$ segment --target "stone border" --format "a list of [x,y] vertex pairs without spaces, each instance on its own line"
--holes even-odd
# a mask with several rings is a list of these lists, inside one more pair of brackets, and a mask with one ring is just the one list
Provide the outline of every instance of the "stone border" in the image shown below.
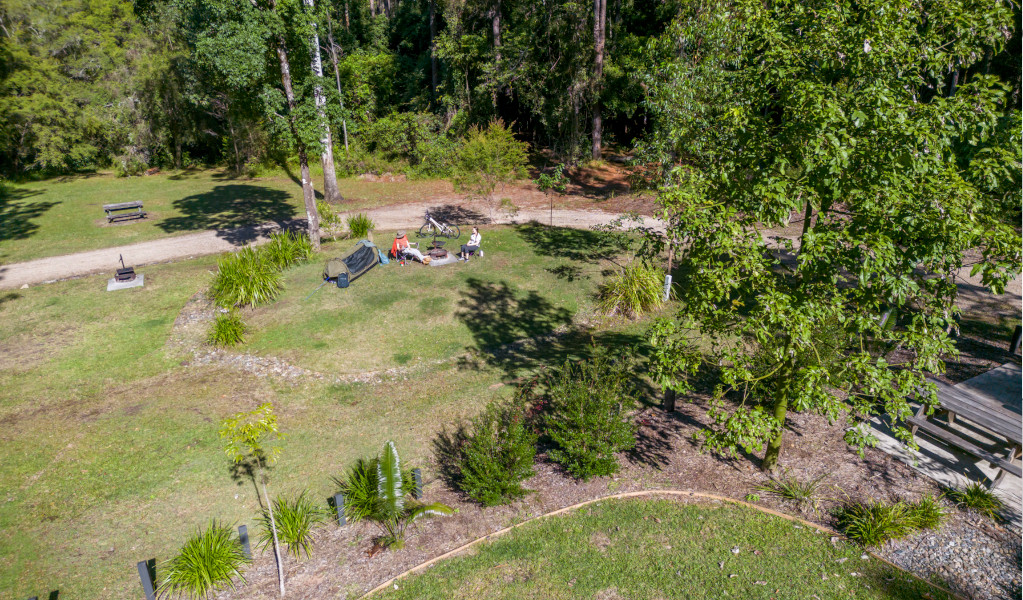
[[[825,526],[774,510],[731,498],[700,492],[677,490],[649,490],[621,493],[589,500],[534,517],[479,538],[431,559],[403,572],[372,589],[361,597],[366,598],[384,590],[405,577],[418,573],[441,561],[455,556],[475,546],[491,539],[505,534],[517,528],[533,522],[562,514],[592,504],[604,501],[647,496],[685,497],[719,501],[742,506],[809,527],[828,534],[849,540],[846,536]],[[868,549],[864,548],[865,553],[899,571],[906,573],[929,586],[958,600],[966,599],[881,557]]]

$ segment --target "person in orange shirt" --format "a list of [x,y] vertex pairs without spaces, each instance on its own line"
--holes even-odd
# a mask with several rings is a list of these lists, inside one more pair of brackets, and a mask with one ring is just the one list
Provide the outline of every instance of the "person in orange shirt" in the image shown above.
[[396,233],[396,237],[391,250],[392,255],[396,258],[402,258],[402,255],[412,257],[421,262],[424,262],[424,256],[417,247],[418,243],[413,244],[408,241],[405,231],[400,230]]

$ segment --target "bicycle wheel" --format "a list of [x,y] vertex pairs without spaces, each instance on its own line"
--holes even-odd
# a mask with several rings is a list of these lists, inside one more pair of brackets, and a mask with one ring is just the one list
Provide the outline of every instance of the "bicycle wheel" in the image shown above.
[[432,224],[428,222],[421,227],[418,232],[418,237],[422,238],[425,237],[431,237],[434,235],[435,229]]
[[458,239],[460,236],[460,230],[457,226],[453,225],[448,225],[447,228],[446,237],[453,239]]

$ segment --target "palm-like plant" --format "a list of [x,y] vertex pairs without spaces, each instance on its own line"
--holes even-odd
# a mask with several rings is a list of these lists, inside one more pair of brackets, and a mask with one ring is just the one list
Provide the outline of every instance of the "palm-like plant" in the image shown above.
[[383,532],[380,542],[382,546],[398,549],[403,547],[408,527],[420,518],[438,515],[449,515],[454,512],[451,508],[441,503],[426,504],[413,501],[406,501],[399,456],[393,441],[387,441],[384,446],[378,459],[376,472],[378,501],[374,503],[372,512],[366,517],[380,526]]

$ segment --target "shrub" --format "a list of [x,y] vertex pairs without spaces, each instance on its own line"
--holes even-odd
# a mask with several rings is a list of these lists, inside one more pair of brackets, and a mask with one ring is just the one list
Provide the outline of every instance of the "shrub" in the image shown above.
[[926,496],[918,502],[913,503],[900,500],[891,504],[882,502],[854,503],[840,508],[837,513],[838,526],[847,536],[868,546],[878,546],[889,540],[902,538],[919,530],[937,527],[944,519],[945,513],[933,497]]
[[563,465],[570,474],[583,480],[596,476],[610,475],[620,468],[615,453],[633,448],[635,444],[635,427],[631,419],[631,412],[636,403],[628,392],[626,385],[628,370],[611,362],[604,354],[593,359],[573,364],[567,361],[558,374],[554,375],[548,386],[549,411],[544,420],[545,433],[556,446],[549,454],[551,459]]
[[771,493],[782,498],[794,501],[801,510],[808,508],[816,511],[818,502],[817,497],[818,491],[828,474],[824,474],[805,482],[787,474],[777,476],[772,476],[767,483],[757,486],[757,490]]
[[508,503],[528,493],[520,483],[533,475],[533,462],[536,451],[537,436],[529,426],[525,409],[520,403],[494,403],[488,405],[484,412],[473,419],[470,431],[466,435],[457,456],[458,486],[470,497],[486,506],[491,506]]
[[[344,513],[347,520],[353,522],[368,518],[377,509],[377,505],[380,501],[377,473],[379,461],[378,457],[371,458],[360,458],[340,477],[335,477],[334,482],[344,497]],[[411,469],[402,472],[402,484],[404,489],[411,490],[414,484],[414,479]]]
[[328,227],[334,227],[338,226],[342,223],[342,219],[329,203],[321,199],[317,199],[316,204],[321,225]]
[[298,233],[288,230],[270,234],[270,240],[256,251],[259,257],[278,270],[282,270],[307,260],[312,256],[313,252],[311,241],[305,234]]
[[207,529],[201,529],[185,542],[178,554],[164,565],[161,570],[166,573],[159,587],[161,594],[181,594],[193,598],[209,598],[217,590],[225,588],[234,588],[233,577],[237,576],[244,583],[241,568],[250,561],[245,556],[240,542],[235,536],[232,528],[212,521]]
[[457,152],[453,180],[457,188],[466,190],[472,195],[486,201],[492,213],[495,207],[494,193],[496,189],[526,175],[526,169],[528,144],[518,141],[501,120],[491,122],[485,130],[474,126],[468,133],[464,142]]
[[967,508],[992,519],[1000,519],[1000,514],[1005,508],[1005,502],[990,490],[977,482],[972,482],[966,486],[959,488],[948,488],[945,493],[948,498],[958,506]]
[[237,306],[266,304],[276,299],[283,287],[280,270],[272,263],[265,260],[249,246],[236,253],[227,255],[218,260],[218,271],[211,284],[210,293],[214,301],[221,307],[232,308]]
[[612,276],[600,286],[598,309],[606,315],[621,315],[626,317],[635,318],[661,305],[663,300],[663,274],[658,270],[636,261],[625,266],[621,272]]
[[363,213],[359,213],[347,218],[347,225],[351,235],[354,238],[366,238],[371,230],[375,229],[375,224],[372,219]]
[[211,326],[207,336],[207,342],[212,345],[219,346],[233,346],[242,342],[246,328],[240,316],[236,311],[233,310],[227,313],[219,313]]
[[[311,551],[314,527],[326,519],[326,511],[312,502],[304,491],[294,499],[278,498],[273,501],[273,512],[279,541],[285,545],[289,553],[297,557],[302,553],[309,557]],[[264,508],[259,519],[262,529],[258,546],[262,548],[273,547],[273,537],[269,512]]]

